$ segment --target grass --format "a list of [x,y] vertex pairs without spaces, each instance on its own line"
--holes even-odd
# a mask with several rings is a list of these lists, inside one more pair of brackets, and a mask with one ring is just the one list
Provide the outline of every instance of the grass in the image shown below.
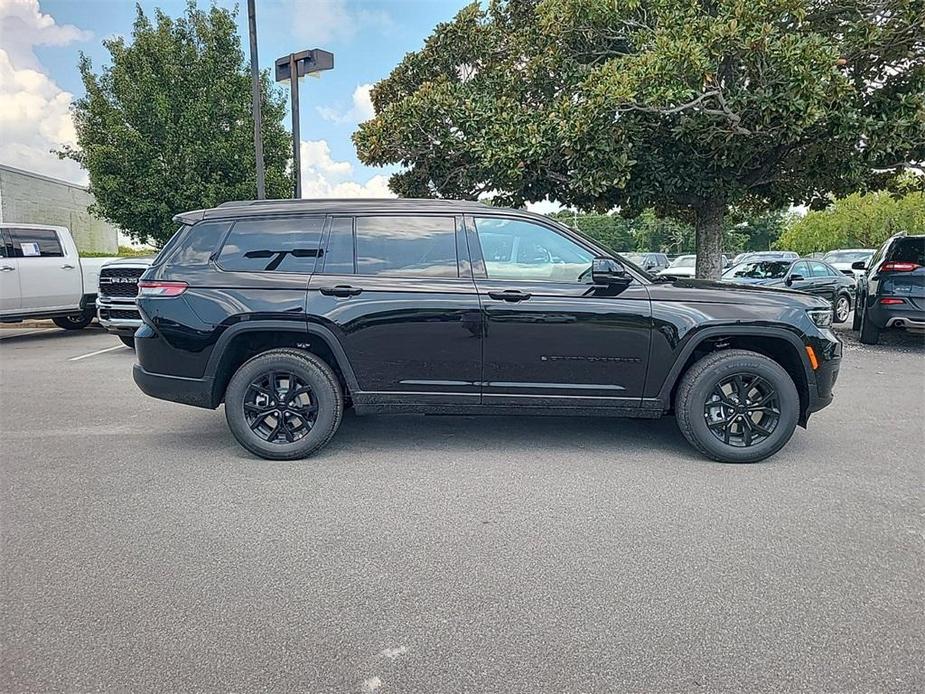
[[156,249],[148,247],[138,248],[127,246],[119,246],[116,254],[104,252],[88,251],[79,251],[80,257],[87,257],[92,258],[97,257],[135,257],[152,255],[156,253]]

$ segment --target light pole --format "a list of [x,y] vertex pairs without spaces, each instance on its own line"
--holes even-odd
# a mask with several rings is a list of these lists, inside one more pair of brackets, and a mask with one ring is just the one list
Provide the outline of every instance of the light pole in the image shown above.
[[299,78],[305,75],[333,69],[334,65],[334,54],[320,49],[313,49],[290,54],[277,59],[275,63],[275,78],[277,82],[290,80],[292,121],[294,190],[294,198],[301,198],[300,128],[299,123]]
[[254,123],[254,140],[256,167],[256,176],[257,198],[261,200],[266,198],[264,160],[262,142],[262,123],[260,97],[260,79],[258,59],[255,5],[255,0],[248,0],[248,16],[251,72],[252,82],[252,111]]

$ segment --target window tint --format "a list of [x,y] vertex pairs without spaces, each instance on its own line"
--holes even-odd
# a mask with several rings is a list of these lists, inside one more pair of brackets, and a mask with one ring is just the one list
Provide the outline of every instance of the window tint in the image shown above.
[[810,266],[813,277],[825,277],[830,276],[827,266],[822,263],[818,262],[811,262],[807,264]]
[[889,260],[895,262],[908,262],[915,263],[919,265],[925,265],[925,237],[909,237],[897,239],[889,253]]
[[160,265],[162,263],[168,258],[175,248],[177,243],[183,236],[189,227],[185,225],[179,228],[170,238],[157,254],[152,262],[152,266]]
[[590,282],[590,266],[593,255],[566,237],[546,227],[526,221],[491,217],[475,218],[476,226],[488,277],[494,279],[514,279],[571,282]]
[[12,257],[22,258],[39,257],[60,257],[64,255],[61,244],[55,231],[50,229],[34,229],[10,228],[9,232],[11,240]]
[[320,247],[324,216],[273,219],[243,220],[235,223],[223,247],[217,263],[222,269],[230,271],[313,273],[316,259],[320,254]]
[[793,265],[792,269],[790,270],[790,274],[800,275],[805,278],[811,277],[811,272],[807,263],[805,262],[800,262]]
[[203,222],[188,228],[185,234],[178,238],[176,242],[171,241],[175,249],[169,257],[168,266],[200,266],[207,265],[216,247],[227,230],[230,223],[224,222]]
[[356,269],[358,274],[374,275],[378,274],[425,277],[458,277],[455,231],[455,219],[451,217],[415,216],[390,216],[386,217],[357,217],[355,221]]
[[326,250],[324,254],[323,272],[330,274],[351,274],[355,273],[354,255],[353,218],[341,218],[333,218]]

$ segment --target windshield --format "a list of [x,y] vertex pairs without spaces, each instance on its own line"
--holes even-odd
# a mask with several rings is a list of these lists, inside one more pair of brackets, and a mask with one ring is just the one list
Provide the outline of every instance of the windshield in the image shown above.
[[675,268],[690,268],[695,267],[696,263],[696,256],[689,255],[691,256],[681,256],[677,258],[671,262],[670,267]]
[[724,273],[723,277],[727,278],[768,279],[776,279],[783,278],[786,274],[791,264],[789,261],[758,261],[741,263],[733,267]]
[[851,263],[863,260],[868,260],[873,254],[873,250],[860,250],[858,251],[834,251],[826,254],[823,258],[824,261],[830,263]]

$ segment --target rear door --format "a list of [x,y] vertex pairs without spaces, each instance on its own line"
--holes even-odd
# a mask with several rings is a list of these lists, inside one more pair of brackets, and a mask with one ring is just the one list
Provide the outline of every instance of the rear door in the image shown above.
[[838,285],[836,277],[830,273],[827,265],[821,262],[815,261],[807,261],[811,274],[811,287],[810,292],[834,303]]
[[19,262],[11,256],[11,249],[9,237],[6,229],[0,229],[0,313],[17,313],[21,307],[21,297],[19,279]]
[[9,227],[9,232],[13,257],[18,260],[18,270],[21,295],[21,311],[34,312],[42,310],[57,310],[76,309],[82,297],[82,280],[78,259],[65,256],[63,241],[54,229]]
[[353,398],[360,404],[397,405],[449,404],[478,404],[480,399],[481,353],[481,307],[471,275],[461,217],[450,214],[372,214],[332,216],[325,252],[309,284],[307,313],[335,333],[352,366],[360,388]]

